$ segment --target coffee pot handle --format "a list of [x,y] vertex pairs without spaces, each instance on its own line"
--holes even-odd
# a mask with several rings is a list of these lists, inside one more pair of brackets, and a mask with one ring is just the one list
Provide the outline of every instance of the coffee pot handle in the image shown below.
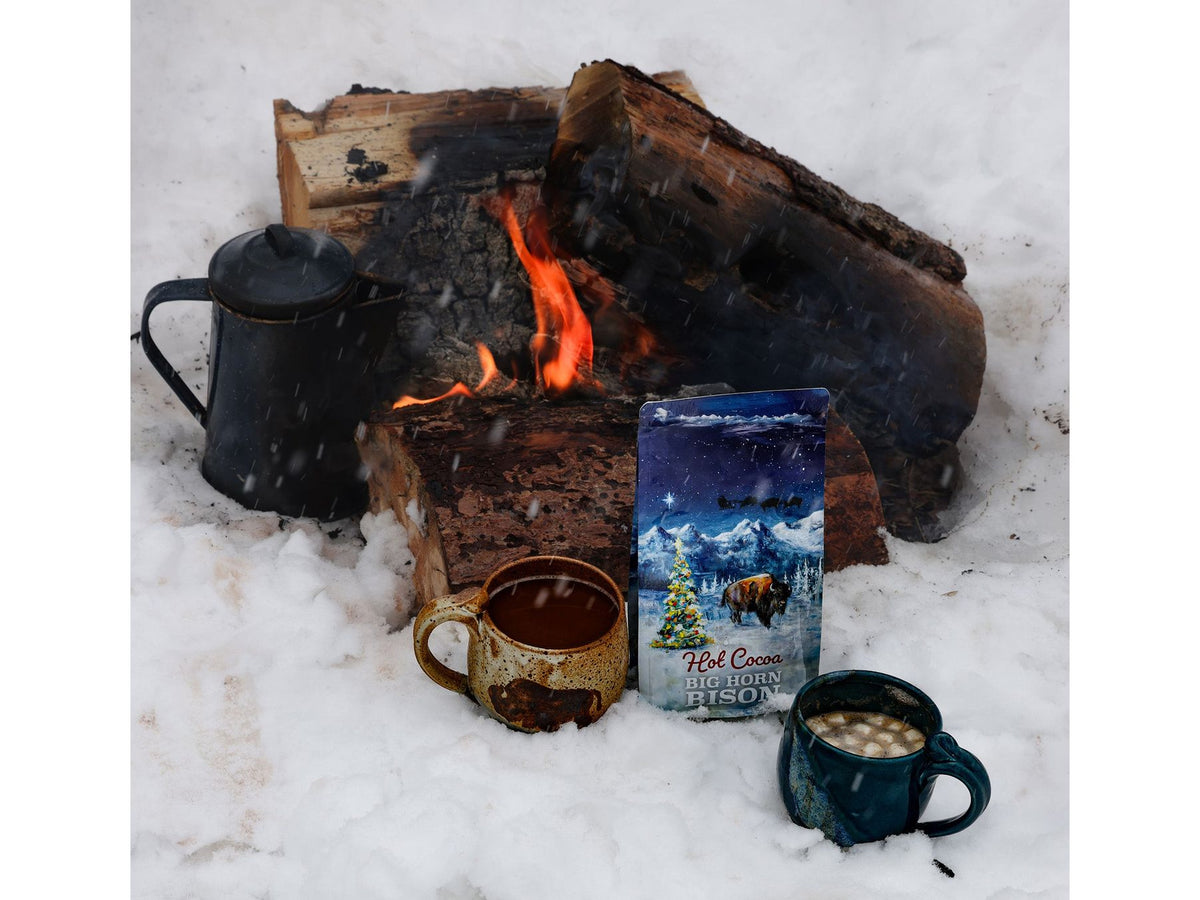
[[974,822],[989,804],[991,789],[990,780],[981,762],[973,754],[959,746],[953,737],[943,731],[931,735],[925,746],[925,758],[917,777],[917,790],[922,791],[933,778],[939,775],[947,775],[955,778],[965,785],[970,795],[970,802],[966,811],[957,817],[924,823],[918,823],[917,829],[932,837],[947,835],[962,831]]
[[203,428],[206,424],[207,413],[204,407],[192,392],[179,374],[169,363],[152,338],[149,327],[150,316],[153,309],[162,303],[181,300],[202,301],[212,301],[208,289],[208,280],[204,278],[193,279],[180,279],[160,284],[151,289],[145,299],[141,323],[140,341],[147,358]]
[[458,622],[466,626],[476,640],[479,634],[479,617],[486,595],[481,588],[473,587],[456,594],[433,599],[424,605],[416,617],[413,634],[414,650],[418,662],[426,673],[433,681],[446,689],[470,695],[468,676],[448,667],[434,656],[429,647],[429,639],[434,629],[446,622]]

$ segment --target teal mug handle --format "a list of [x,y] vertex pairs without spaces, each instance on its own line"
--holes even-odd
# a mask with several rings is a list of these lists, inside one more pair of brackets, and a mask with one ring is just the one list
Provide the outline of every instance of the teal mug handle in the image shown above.
[[985,769],[977,757],[959,746],[952,736],[944,732],[938,732],[931,736],[925,746],[925,760],[917,775],[917,791],[923,792],[932,779],[939,775],[946,775],[957,779],[965,785],[970,795],[970,803],[966,811],[957,817],[918,824],[917,829],[932,837],[948,835],[964,830],[978,818],[989,803],[991,791],[990,781]]

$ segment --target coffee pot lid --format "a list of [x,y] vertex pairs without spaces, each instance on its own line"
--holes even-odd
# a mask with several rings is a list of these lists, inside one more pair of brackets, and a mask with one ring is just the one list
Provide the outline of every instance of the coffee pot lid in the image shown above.
[[342,243],[325,233],[303,228],[290,228],[280,224],[273,224],[264,229],[246,233],[230,240],[217,250],[209,264],[209,289],[223,303],[239,313],[266,319],[281,320],[314,314],[334,305],[353,277],[354,266],[352,254]]

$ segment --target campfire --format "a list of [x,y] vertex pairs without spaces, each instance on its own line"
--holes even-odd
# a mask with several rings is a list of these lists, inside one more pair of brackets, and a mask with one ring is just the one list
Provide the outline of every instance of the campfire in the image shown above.
[[[546,224],[544,207],[535,207],[527,225],[528,238],[519,224],[513,206],[511,192],[503,192],[492,205],[510,238],[517,256],[528,275],[532,302],[536,318],[536,330],[530,343],[530,356],[534,365],[537,386],[548,396],[561,396],[574,387],[600,387],[592,374],[593,350],[592,327],[579,304],[572,286],[562,266],[553,254]],[[438,397],[422,400],[406,395],[392,405],[393,409],[426,404],[456,396],[475,396],[499,374],[493,355],[483,342],[475,342],[483,375],[473,391],[460,381]],[[518,380],[515,375],[507,388],[514,389]]]
[[420,399],[407,395],[403,396],[392,405],[392,409],[401,409],[408,406],[429,404],[441,401],[452,397],[461,396],[471,397],[484,388],[499,373],[493,357],[486,345],[481,342],[476,342],[475,346],[479,355],[480,366],[482,370],[482,376],[473,391],[461,382],[457,382],[445,392],[435,397],[427,399]]
[[360,440],[375,509],[393,508],[409,530],[421,600],[451,591],[527,552],[577,555],[620,578],[629,561],[637,409],[646,400],[685,394],[801,387],[829,387],[833,404],[827,441],[826,566],[887,561],[881,528],[908,540],[937,540],[958,480],[957,439],[976,411],[986,352],[980,312],[961,286],[966,271],[957,253],[872,204],[863,203],[709,113],[682,72],[649,76],[609,61],[580,68],[569,87],[403,94],[358,88],[310,114],[276,101],[279,172],[285,224],[326,230],[351,247],[358,269],[405,292],[390,345],[376,374],[379,409]]

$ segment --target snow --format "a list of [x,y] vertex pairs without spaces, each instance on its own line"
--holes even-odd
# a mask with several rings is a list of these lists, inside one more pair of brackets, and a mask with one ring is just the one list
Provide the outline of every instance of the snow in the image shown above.
[[[649,72],[684,68],[711,111],[866,201],[876,202],[964,254],[969,290],[986,317],[989,358],[978,415],[960,442],[966,473],[949,538],[931,546],[888,540],[891,564],[832,573],[825,581],[822,671],[861,666],[911,680],[938,701],[948,730],[987,765],[995,793],[976,826],[940,840],[912,834],[844,851],[788,820],[774,782],[779,719],[696,723],[651,707],[630,691],[594,726],[532,736],[509,731],[428,679],[413,660],[411,560],[404,533],[388,515],[324,525],[247,511],[210,488],[198,473],[203,434],[133,344],[130,350],[130,705],[132,896],[242,898],[840,897],[1066,897],[1068,880],[1068,253],[1067,8],[1063,2],[721,3],[561,2],[550,8],[521,4],[256,3],[134,3],[130,333],[138,329],[143,296],[159,280],[200,276],[223,240],[278,219],[271,99],[314,109],[355,82],[411,91],[566,83],[580,63],[610,57]],[[205,381],[208,311],[198,305],[155,313],[156,340],[199,393]],[[941,780],[928,816],[950,815],[965,803],[959,785]],[[434,633],[437,653],[461,667],[463,633],[446,626]]]

